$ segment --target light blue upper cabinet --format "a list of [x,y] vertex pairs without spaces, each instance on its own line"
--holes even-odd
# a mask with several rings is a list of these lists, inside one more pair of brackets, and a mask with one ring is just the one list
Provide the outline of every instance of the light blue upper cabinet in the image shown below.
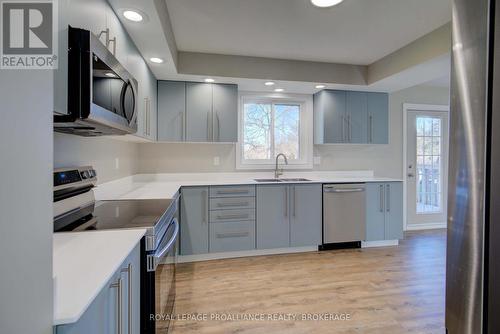
[[368,124],[367,101],[367,97],[366,93],[362,92],[352,92],[348,91],[347,94],[347,111],[346,115],[347,141],[349,143],[355,143],[359,144],[368,142]]
[[238,142],[238,105],[237,101],[238,91],[237,85],[227,84],[212,84],[213,92],[213,125],[212,138],[214,142]]
[[389,118],[388,93],[367,93],[368,119],[368,143],[379,144],[388,144],[389,140]]
[[315,144],[340,144],[342,143],[363,144],[371,143],[376,144],[381,144],[388,143],[388,94],[384,93],[374,93],[347,91],[331,90],[324,90],[314,94],[314,140]]
[[186,85],[186,140],[189,142],[207,142],[212,140],[212,85],[207,83],[202,83],[188,82]]
[[185,108],[186,102],[186,82],[170,81],[158,81],[158,141],[164,141],[177,142],[185,140],[185,132],[186,112]]
[[314,110],[315,144],[320,144],[343,143],[346,141],[346,123],[345,119],[346,109],[346,91],[324,90],[314,94]]

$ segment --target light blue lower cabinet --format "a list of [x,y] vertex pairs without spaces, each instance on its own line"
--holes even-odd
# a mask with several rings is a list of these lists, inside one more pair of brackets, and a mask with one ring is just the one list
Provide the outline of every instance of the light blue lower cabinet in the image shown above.
[[320,245],[322,241],[322,184],[305,184],[303,185],[290,185],[290,228],[290,246],[295,247]]
[[208,195],[209,191],[209,187],[183,187],[181,190],[181,206],[180,218],[181,222],[180,229],[180,254],[185,255],[204,254],[209,252],[209,241],[208,237],[209,225],[209,200]]
[[394,240],[403,238],[403,189],[402,182],[385,182],[381,183],[366,183],[366,241]]
[[255,220],[250,221],[228,222],[216,222],[210,224],[210,240],[209,244],[210,252],[214,253],[221,252],[251,250],[255,249]]
[[[122,333],[129,333],[129,325],[131,325],[131,329],[130,333],[136,334],[140,334],[140,245],[138,244],[119,268],[101,290],[77,322],[70,324],[56,326],[56,334],[82,334],[86,333],[101,334],[117,333],[120,325]],[[122,296],[118,295],[121,290]],[[129,295],[129,290],[133,293]]]
[[322,222],[322,184],[296,184],[294,185],[267,185],[257,186],[257,249],[264,249],[309,246],[316,246],[321,244]]
[[286,185],[261,185],[257,187],[256,195],[257,217],[256,221],[257,231],[256,237],[257,245],[257,249],[265,249],[289,247],[290,243],[289,205],[289,187]]

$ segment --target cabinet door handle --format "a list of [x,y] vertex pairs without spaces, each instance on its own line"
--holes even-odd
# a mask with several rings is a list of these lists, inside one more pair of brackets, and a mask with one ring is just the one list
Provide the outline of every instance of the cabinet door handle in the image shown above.
[[249,236],[249,232],[230,232],[228,233],[218,233],[216,234],[217,238],[232,238],[241,237],[245,237]]
[[383,212],[384,210],[384,187],[385,186],[381,185],[379,187],[379,192],[380,192],[379,196],[380,206],[380,212]]
[[296,215],[296,208],[297,204],[296,199],[296,188],[297,187],[293,186],[293,217],[297,216]]
[[249,218],[249,214],[234,214],[232,215],[219,215],[218,214],[217,219],[226,220],[232,220],[247,219]]
[[117,281],[117,282],[111,284],[109,288],[116,288],[117,290],[116,307],[117,305],[117,332],[118,334],[122,334],[122,278],[120,277]]
[[342,119],[342,141],[345,142],[346,142],[345,129],[345,117],[343,114]]
[[216,126],[217,130],[217,138],[216,136],[217,141],[220,141],[220,120],[217,112],[216,110],[215,117],[216,115],[217,128]]
[[350,142],[352,142],[352,132],[351,121],[351,117],[349,114],[347,117],[348,140]]
[[208,197],[207,192],[208,191],[204,190],[202,192],[203,201],[202,212],[202,216],[204,217],[202,223],[207,223],[208,219]]
[[235,189],[237,190],[219,190],[218,189],[217,194],[221,195],[238,194],[247,194],[250,192],[247,190],[241,190]]
[[210,141],[210,136],[211,138],[210,131],[210,116],[209,118],[210,111],[207,111],[207,123],[206,121],[207,128],[206,126],[207,136],[206,134],[207,141]]
[[121,272],[123,273],[127,273],[128,289],[128,334],[132,334],[132,281],[132,271],[133,273],[132,265],[130,262],[127,267],[122,269]]
[[185,119],[184,114],[181,110],[179,113],[179,114],[181,122],[180,126],[181,130],[181,137],[180,135],[181,140],[185,140],[184,129],[185,123]]
[[221,208],[230,207],[242,207],[249,206],[249,202],[240,202],[236,203],[217,203],[217,207]]
[[386,194],[386,211],[389,212],[390,212],[390,186],[388,183],[386,186],[387,191]]
[[370,115],[369,118],[369,143],[372,143],[373,139],[372,138],[372,130],[373,132],[372,128],[373,124],[372,126],[373,120],[372,115]]
[[288,187],[284,187],[284,217],[288,217]]

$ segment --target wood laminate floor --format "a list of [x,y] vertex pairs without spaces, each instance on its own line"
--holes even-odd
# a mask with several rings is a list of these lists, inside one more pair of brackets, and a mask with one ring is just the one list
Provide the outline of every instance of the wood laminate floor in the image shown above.
[[[317,252],[220,260],[183,264],[178,265],[177,294],[175,313],[185,318],[173,321],[170,333],[361,333],[423,333],[444,333],[444,312],[446,231],[438,231],[408,232],[399,247],[391,247]],[[302,316],[316,316],[327,313],[331,317],[349,314],[350,320],[303,320]],[[269,314],[277,316],[291,314],[290,319],[268,320]],[[232,320],[212,320],[217,316],[233,316]],[[240,318],[254,316],[254,321]],[[187,319],[196,315],[199,319]]]

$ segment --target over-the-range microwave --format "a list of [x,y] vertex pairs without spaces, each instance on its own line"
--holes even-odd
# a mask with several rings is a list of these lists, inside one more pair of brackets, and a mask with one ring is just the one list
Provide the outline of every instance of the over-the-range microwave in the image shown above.
[[54,130],[59,132],[70,133],[83,136],[121,135],[137,132],[137,82],[133,77],[107,48],[100,41],[98,37],[86,30],[69,27],[68,31],[68,85],[67,114],[59,115],[54,115]]

